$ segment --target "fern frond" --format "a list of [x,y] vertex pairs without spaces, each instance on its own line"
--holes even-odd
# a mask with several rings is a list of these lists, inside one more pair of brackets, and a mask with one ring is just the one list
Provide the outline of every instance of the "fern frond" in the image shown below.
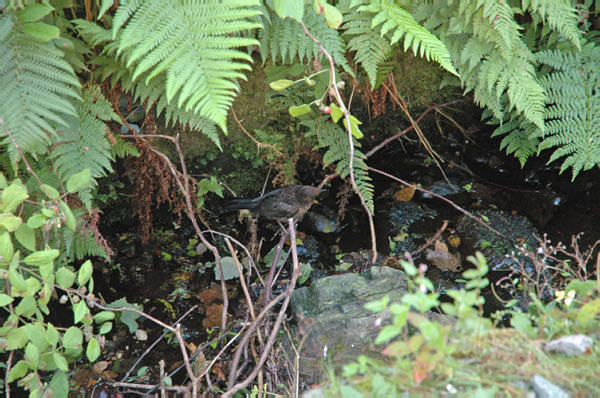
[[[273,63],[280,59],[283,64],[290,64],[297,60],[303,63],[308,62],[314,58],[319,60],[323,57],[318,46],[306,35],[299,24],[290,18],[283,20],[275,13],[269,12],[268,19],[263,31],[259,31],[259,39],[261,43],[260,52],[264,63],[270,54]],[[330,28],[323,17],[316,14],[312,5],[306,4],[303,20],[309,32],[316,38],[332,56],[336,64],[341,65],[346,72],[353,73],[344,55],[346,50],[344,41],[340,36],[337,30]]]
[[251,56],[235,48],[259,44],[254,38],[234,36],[243,31],[261,28],[260,24],[250,19],[260,14],[257,0],[240,0],[233,2],[223,2],[218,0],[194,1],[185,3],[155,1],[131,2],[120,6],[115,16],[112,34],[114,39],[118,37],[119,48],[118,53],[123,54],[127,67],[134,67],[133,81],[144,74],[146,84],[158,75],[166,74],[166,96],[169,103],[177,97],[177,105],[211,120],[226,132],[226,115],[238,90],[236,79],[246,79],[241,70],[250,70]]
[[534,0],[523,2],[524,11],[529,11],[537,14],[547,21],[550,28],[557,31],[579,49],[581,48],[581,34],[578,28],[579,21],[576,11],[568,0]]
[[83,101],[78,107],[78,116],[70,119],[70,126],[60,131],[60,135],[55,139],[51,157],[58,173],[64,182],[74,174],[86,168],[90,168],[93,179],[91,187],[96,186],[96,179],[105,175],[112,170],[111,163],[114,159],[110,144],[106,138],[105,134],[107,127],[105,121],[119,121],[117,116],[112,109],[112,105],[103,97],[98,86],[92,86],[83,91]]
[[404,37],[404,50],[411,48],[415,55],[425,56],[427,60],[432,59],[437,62],[445,69],[451,73],[458,76],[458,72],[454,69],[449,51],[446,47],[437,37],[415,21],[412,15],[391,0],[373,0],[370,5],[361,5],[358,10],[377,14],[373,17],[372,24],[372,28],[382,24],[381,29],[381,36],[389,32],[393,32],[392,36],[390,40],[392,45]]
[[[55,125],[67,126],[67,117],[76,117],[77,113],[74,104],[81,100],[79,93],[80,85],[70,64],[65,61],[63,52],[57,49],[52,42],[45,43],[36,41],[20,32],[14,13],[6,12],[0,17],[0,116],[18,144],[24,152],[42,152],[50,142],[51,136],[55,134]],[[7,145],[11,160],[14,164],[18,157],[15,147],[4,129],[0,128],[1,143]]]
[[600,132],[597,127],[600,123],[600,48],[591,43],[583,45],[581,52],[566,53],[558,50],[547,50],[537,54],[538,61],[546,65],[552,66],[555,70],[542,78],[542,83],[548,94],[550,104],[546,111],[547,123],[547,131],[541,135],[543,139],[539,147],[540,151],[546,149],[558,147],[551,155],[549,162],[564,158],[560,173],[571,167],[573,180],[583,170],[588,170],[600,164]]
[[[308,136],[317,136],[317,143],[315,149],[327,148],[322,161],[326,167],[333,163],[341,178],[345,178],[349,176],[350,157],[348,141],[348,134],[340,127],[336,124],[329,122],[321,122],[314,120],[307,120],[300,123],[309,129]],[[356,184],[371,211],[374,212],[374,204],[373,195],[374,189],[372,180],[368,174],[368,167],[365,161],[366,157],[359,149],[360,143],[353,138],[354,144],[354,148],[353,171]]]
[[372,87],[375,88],[377,84],[377,78],[379,67],[389,56],[391,52],[391,46],[388,40],[381,35],[378,29],[372,29],[370,14],[362,12],[363,13],[354,11],[344,16],[345,20],[341,28],[343,31],[343,36],[350,38],[348,42],[348,46],[351,51],[355,51],[354,60],[361,65],[367,74]]
[[528,158],[537,152],[540,141],[537,137],[539,134],[539,128],[534,124],[528,121],[521,115],[517,115],[502,124],[493,131],[492,137],[506,135],[502,140],[500,144],[500,149],[505,149],[507,154],[513,154],[519,161],[523,168]]

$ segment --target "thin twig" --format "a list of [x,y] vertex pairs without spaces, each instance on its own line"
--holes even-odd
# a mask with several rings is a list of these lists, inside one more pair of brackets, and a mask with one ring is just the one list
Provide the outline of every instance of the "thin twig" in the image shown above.
[[252,382],[262,367],[267,358],[270,353],[284,318],[289,303],[296,284],[301,272],[301,268],[298,259],[296,241],[295,222],[291,217],[288,221],[291,241],[293,266],[292,276],[285,293],[285,298],[282,304],[277,318],[274,324],[271,333],[259,360],[252,372],[242,381],[231,387],[232,380],[235,378],[235,373],[230,373],[229,388],[222,397],[226,398],[230,397],[238,391],[247,386]]

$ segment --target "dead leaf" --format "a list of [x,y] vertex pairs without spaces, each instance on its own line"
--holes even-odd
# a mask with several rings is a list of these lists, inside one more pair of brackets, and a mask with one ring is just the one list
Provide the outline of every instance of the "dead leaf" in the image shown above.
[[452,235],[450,235],[447,239],[449,245],[455,248],[459,247],[461,243],[461,240],[459,236],[454,234]]
[[448,251],[447,245],[440,241],[436,239],[434,250],[427,250],[426,258],[437,268],[443,270],[447,270],[453,272],[459,272],[462,268],[461,262],[461,258],[459,253],[455,253],[453,254]]
[[403,202],[407,202],[411,200],[414,196],[415,190],[415,188],[411,187],[405,187],[393,193],[393,199],[399,201]]
[[203,327],[208,328],[221,325],[221,318],[224,307],[222,304],[214,304],[206,307],[206,315],[202,322]]

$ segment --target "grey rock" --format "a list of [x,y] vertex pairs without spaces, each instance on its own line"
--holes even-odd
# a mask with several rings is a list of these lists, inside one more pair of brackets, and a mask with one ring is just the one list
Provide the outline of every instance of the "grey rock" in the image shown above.
[[536,398],[569,398],[571,395],[560,387],[555,385],[548,380],[543,377],[539,375],[534,375],[530,381],[533,387],[536,394]]

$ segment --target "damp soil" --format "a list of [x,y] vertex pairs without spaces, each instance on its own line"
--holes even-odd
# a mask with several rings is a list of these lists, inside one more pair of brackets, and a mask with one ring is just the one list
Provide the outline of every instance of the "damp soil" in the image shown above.
[[[441,165],[444,175],[419,143],[402,140],[391,143],[368,159],[369,165],[441,195],[470,212],[493,210],[524,216],[541,235],[545,234],[554,242],[570,242],[572,236],[583,232],[579,244],[585,248],[600,238],[600,170],[582,172],[573,183],[569,171],[559,175],[559,163],[547,164],[547,155],[530,159],[523,169],[515,158],[499,152],[499,139],[490,139],[490,131],[478,125],[468,137],[459,131],[448,131],[443,136],[436,131],[428,134],[436,151],[444,161]],[[143,244],[137,231],[137,222],[122,199],[112,208],[105,208],[101,229],[115,250],[115,255],[110,263],[96,262],[95,278],[97,291],[109,302],[125,296],[130,303],[140,303],[151,316],[172,323],[194,306],[199,306],[181,321],[187,340],[199,346],[211,339],[209,318],[213,301],[203,301],[199,293],[209,290],[214,282],[210,253],[198,254],[193,230],[185,219],[177,219],[164,205],[153,214],[153,234],[150,242]],[[358,199],[351,194],[340,212],[340,193],[349,188],[336,178],[298,226],[303,244],[300,250],[303,261],[311,264],[313,270],[307,284],[319,277],[342,272],[356,272],[369,266],[370,239],[368,221]],[[443,236],[447,238],[458,228],[463,213],[444,201],[418,191],[409,199],[410,207],[398,220],[395,196],[404,186],[379,174],[370,173],[375,187],[375,222],[379,257],[382,262],[391,254],[399,255],[403,233],[417,237],[413,245],[418,246],[426,242],[448,221]],[[139,327],[147,331],[148,340],[136,341],[124,330],[115,334],[109,355],[115,359],[112,370],[121,377],[163,331],[148,321],[139,320]],[[205,215],[213,229],[226,232],[245,244],[251,237],[246,224],[237,220],[236,213],[216,217],[225,199],[209,200]],[[159,360],[164,359],[169,363],[178,363],[181,354],[173,339],[164,339],[137,366],[147,366],[154,371]],[[279,227],[276,223],[259,219],[258,231],[262,244],[261,255],[265,255],[277,244]],[[460,274],[430,266],[428,274],[440,288],[451,287]],[[299,163],[299,180],[306,184],[317,184],[319,180],[313,167]],[[243,316],[242,300],[232,293],[232,316]],[[402,230],[411,213],[416,215],[409,232]],[[184,371],[173,375],[174,384],[183,382]],[[454,251],[459,252],[463,259],[472,254],[459,246]],[[414,259],[426,262],[424,251]],[[236,281],[231,281],[232,292],[236,290]],[[157,375],[149,374],[149,380],[155,380]]]

